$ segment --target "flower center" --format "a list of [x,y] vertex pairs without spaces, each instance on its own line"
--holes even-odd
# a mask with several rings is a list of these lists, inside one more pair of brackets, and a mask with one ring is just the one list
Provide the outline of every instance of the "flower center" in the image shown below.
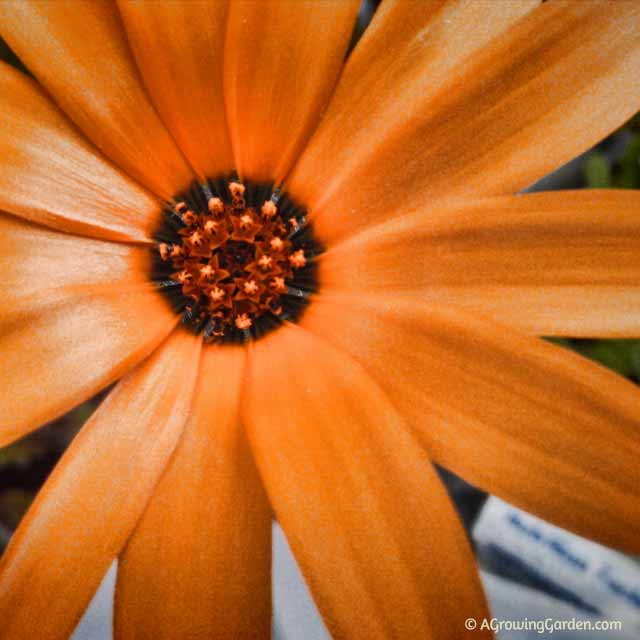
[[287,320],[296,320],[306,306],[310,295],[316,288],[316,270],[313,258],[320,250],[307,223],[304,210],[295,205],[288,196],[271,185],[243,183],[233,180],[210,180],[203,184],[194,184],[189,191],[176,197],[172,205],[163,210],[163,221],[155,236],[152,278],[156,286],[169,297],[173,308],[181,315],[183,323],[197,333],[203,332],[205,342],[242,342],[259,337]]

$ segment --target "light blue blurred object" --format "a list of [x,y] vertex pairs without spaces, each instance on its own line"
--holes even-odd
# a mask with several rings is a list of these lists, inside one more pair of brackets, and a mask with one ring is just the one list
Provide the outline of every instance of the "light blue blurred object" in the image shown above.
[[[576,618],[593,621],[603,619],[621,621],[623,631],[617,635],[611,630],[590,633],[583,629],[565,637],[598,638],[622,637],[635,640],[640,637],[640,566],[629,557],[559,528],[493,497],[489,497],[472,531],[478,556],[483,567],[503,577],[529,587],[527,600],[522,598],[524,592],[516,591],[511,606],[520,610],[520,617],[537,618],[534,609],[539,600],[535,590],[541,591],[540,595],[551,602],[550,606],[562,609],[568,617],[557,618],[561,620]],[[500,589],[491,588],[492,604],[498,605]],[[499,607],[508,608],[509,600]],[[541,611],[542,618],[551,616]],[[516,638],[533,636],[502,636]],[[551,635],[558,637],[557,631]]]
[[[601,592],[584,577],[585,573],[566,568],[581,566],[581,562],[588,562],[590,572],[609,565],[609,577],[619,578],[624,575],[626,588],[639,587],[640,568],[627,557],[561,530],[491,497],[473,530],[483,558],[488,545],[499,546],[518,556],[523,567],[534,567],[548,578],[561,583],[564,589],[571,589],[584,600],[595,602],[600,608],[598,613],[591,613],[578,605],[482,570],[481,576],[494,618],[498,621],[559,621],[575,619],[594,622],[603,618],[620,619],[623,623],[622,630],[596,631],[566,631],[540,632],[534,628],[528,631],[509,630],[498,633],[498,640],[540,640],[546,638],[568,640],[637,640],[640,636],[640,627],[632,623],[639,610],[630,609],[616,598],[602,599]],[[329,640],[330,636],[323,623],[280,528],[274,524],[273,583],[274,617],[274,640]],[[71,640],[109,640],[113,637],[111,620],[116,567],[114,562]],[[579,585],[566,577],[573,573],[577,579],[582,576],[583,584]],[[634,622],[640,624],[637,616]]]

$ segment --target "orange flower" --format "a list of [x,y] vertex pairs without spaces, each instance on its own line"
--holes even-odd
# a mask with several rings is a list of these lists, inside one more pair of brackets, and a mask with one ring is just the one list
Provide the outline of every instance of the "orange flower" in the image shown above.
[[[464,618],[487,615],[471,549],[429,458],[528,511],[609,545],[640,553],[640,392],[623,379],[531,335],[640,336],[640,194],[611,191],[512,195],[601,139],[640,108],[640,6],[636,0],[606,2],[384,1],[359,44],[343,65],[358,2],[69,2],[0,2],[1,33],[43,86],[3,65],[0,69],[0,190],[3,300],[1,320],[1,443],[9,443],[122,378],[69,448],[19,527],[0,565],[0,616],[3,638],[67,638],[113,559],[119,557],[114,629],[118,638],[268,637],[270,626],[270,558],[272,509],[283,528],[330,631],[338,638],[462,638]],[[150,281],[152,256],[167,262],[169,281]],[[284,191],[295,212],[277,205]],[[254,196],[269,183],[282,188]]]

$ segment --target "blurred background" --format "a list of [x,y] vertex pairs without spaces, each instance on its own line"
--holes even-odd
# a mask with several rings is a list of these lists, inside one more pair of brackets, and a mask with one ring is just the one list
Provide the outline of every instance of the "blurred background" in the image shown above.
[[[623,629],[604,632],[502,629],[498,637],[504,640],[547,637],[580,638],[640,638],[640,564],[638,560],[589,542],[556,528],[474,488],[445,470],[440,471],[454,500],[475,548],[493,613],[503,619],[595,619],[606,618],[623,621]],[[71,440],[108,392],[106,390],[69,413],[10,446],[0,450],[0,549],[4,547],[44,481]],[[640,189],[640,114],[594,148],[531,187],[531,191],[585,188]],[[276,638],[328,638],[281,533],[275,530],[275,580]],[[640,384],[640,340],[597,340],[553,339],[558,343],[604,365],[635,382]],[[109,614],[113,585],[113,570],[105,581],[98,597],[74,637],[91,640],[108,637],[110,625]],[[364,0],[354,35],[355,44],[378,5],[374,0]],[[0,58],[28,73],[4,41],[0,40]]]

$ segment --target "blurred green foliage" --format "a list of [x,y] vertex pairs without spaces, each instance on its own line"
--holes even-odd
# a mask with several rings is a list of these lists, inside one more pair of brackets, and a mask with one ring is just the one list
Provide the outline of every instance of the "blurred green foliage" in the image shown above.
[[594,340],[559,338],[551,338],[549,341],[571,349],[590,359],[598,362],[623,376],[640,384],[640,340],[634,339],[620,339]]
[[628,139],[620,156],[611,161],[603,152],[595,151],[588,155],[583,167],[583,175],[587,188],[613,188],[636,189],[640,188],[640,133],[637,133],[630,127],[621,134],[628,134]]
[[[607,188],[640,189],[640,114],[637,114],[630,122],[613,136],[620,142],[617,151],[606,153],[604,151],[596,150],[587,155],[582,168],[585,188]],[[557,341],[575,350],[585,356],[602,364],[624,376],[640,383],[640,340],[567,340]]]
[[589,155],[584,164],[583,170],[585,181],[590,188],[608,188],[611,184],[611,170],[604,154],[596,151]]

